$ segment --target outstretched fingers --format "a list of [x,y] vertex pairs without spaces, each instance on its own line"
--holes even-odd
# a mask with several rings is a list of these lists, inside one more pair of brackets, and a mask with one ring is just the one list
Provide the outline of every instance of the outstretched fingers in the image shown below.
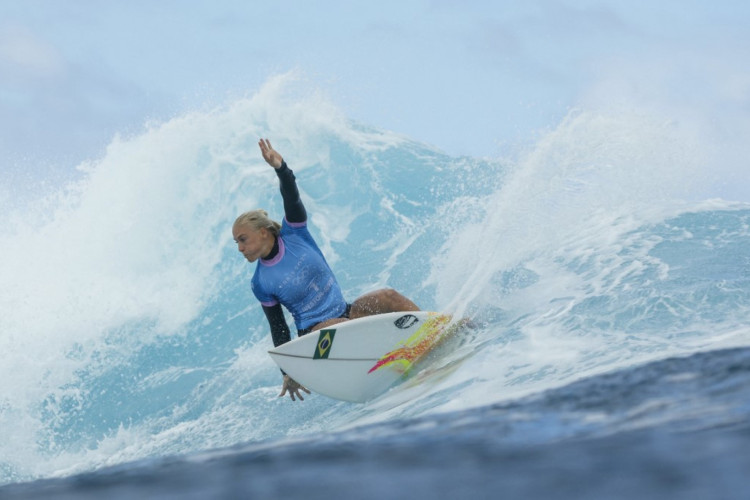
[[283,160],[282,156],[278,152],[274,150],[269,140],[261,138],[258,143],[262,153],[263,157],[268,164],[277,169],[281,167]]
[[290,398],[295,402],[298,397],[300,401],[304,401],[301,391],[303,391],[308,394],[312,394],[309,390],[295,381],[290,377],[288,375],[284,375],[284,380],[282,390],[278,397],[284,397],[288,391]]

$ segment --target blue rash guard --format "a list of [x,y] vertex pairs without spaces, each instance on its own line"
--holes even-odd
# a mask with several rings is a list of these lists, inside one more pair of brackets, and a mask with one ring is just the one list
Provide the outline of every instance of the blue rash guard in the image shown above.
[[285,214],[280,234],[276,239],[273,249],[265,258],[259,260],[252,281],[252,288],[256,298],[260,301],[269,324],[274,345],[278,346],[289,341],[291,336],[282,308],[282,304],[293,314],[299,335],[309,332],[309,328],[322,321],[338,317],[348,317],[349,306],[344,300],[339,286],[322,253],[307,229],[307,213],[299,195],[294,174],[284,161],[276,173],[279,179]]
[[278,242],[278,253],[269,260],[262,259],[258,261],[252,281],[252,289],[256,297],[264,307],[272,307],[279,303],[291,312],[298,330],[305,330],[325,320],[341,316],[346,311],[346,303],[339,286],[321,251],[308,230],[306,222],[290,223],[284,218]]

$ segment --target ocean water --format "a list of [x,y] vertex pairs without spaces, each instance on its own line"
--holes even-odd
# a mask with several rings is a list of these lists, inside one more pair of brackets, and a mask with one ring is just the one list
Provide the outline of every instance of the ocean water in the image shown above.
[[[698,129],[645,110],[573,109],[564,119],[502,158],[454,157],[403,136],[352,121],[325,98],[300,91],[278,77],[251,96],[149,125],[141,133],[113,139],[104,156],[80,165],[63,187],[47,190],[43,199],[3,200],[0,239],[0,498],[467,498],[746,498],[750,493],[750,184],[745,155],[731,155]],[[249,288],[252,269],[238,253],[229,232],[237,213],[261,206],[280,219],[282,211],[275,175],[260,157],[256,140],[268,136],[295,172],[316,236],[349,299],[380,286],[395,287],[423,307],[472,318],[478,328],[445,349],[430,368],[368,404],[350,404],[312,395],[302,403],[278,398],[280,374],[266,353],[272,344],[265,319]]]

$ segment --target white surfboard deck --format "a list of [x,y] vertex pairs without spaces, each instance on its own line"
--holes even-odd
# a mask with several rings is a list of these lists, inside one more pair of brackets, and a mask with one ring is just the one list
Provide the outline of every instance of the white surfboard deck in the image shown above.
[[365,402],[380,395],[406,376],[421,358],[456,330],[451,324],[451,315],[433,312],[418,311],[388,313],[351,320],[304,335],[269,351],[272,358],[280,368],[296,381],[312,391],[336,399],[353,402]]

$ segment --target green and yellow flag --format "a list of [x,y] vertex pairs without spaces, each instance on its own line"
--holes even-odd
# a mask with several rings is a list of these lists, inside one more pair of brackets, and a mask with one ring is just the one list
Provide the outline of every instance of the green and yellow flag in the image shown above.
[[320,331],[319,337],[315,353],[313,359],[327,359],[333,342],[336,330],[334,329],[325,329]]

